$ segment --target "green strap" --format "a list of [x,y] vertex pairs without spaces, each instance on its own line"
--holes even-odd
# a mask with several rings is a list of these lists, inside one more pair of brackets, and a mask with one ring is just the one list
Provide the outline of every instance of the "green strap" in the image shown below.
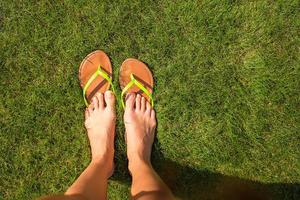
[[151,103],[152,108],[154,105],[153,97],[151,93],[145,88],[143,84],[136,79],[135,79],[133,74],[130,75],[131,80],[124,88],[122,91],[121,96],[121,100],[123,108],[125,108],[124,98],[123,97],[125,93],[126,93],[128,89],[134,85],[135,85],[141,90],[148,96],[149,96]]
[[83,89],[83,95],[84,101],[87,107],[89,105],[87,100],[86,97],[86,93],[87,89],[91,84],[97,77],[97,76],[101,76],[106,80],[107,80],[110,85],[111,87],[112,85],[112,90],[114,94],[115,92],[115,90],[110,77],[103,69],[102,71],[100,64],[96,71],[90,78],[87,82]]

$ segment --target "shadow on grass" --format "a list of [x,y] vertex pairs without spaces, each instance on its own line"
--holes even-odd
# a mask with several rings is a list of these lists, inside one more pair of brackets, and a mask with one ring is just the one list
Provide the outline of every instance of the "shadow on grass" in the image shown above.
[[[158,141],[155,141],[152,155],[152,162],[155,169],[176,196],[181,199],[196,200],[252,200],[271,200],[276,199],[296,200],[300,199],[300,183],[292,184],[282,183],[266,184],[249,180],[233,177],[211,172],[207,170],[197,170],[190,167],[181,165],[164,157],[160,150],[160,145]],[[115,170],[115,174],[111,179],[122,182],[130,186],[130,177],[128,173],[126,160],[123,160],[123,163],[118,161],[119,164]]]

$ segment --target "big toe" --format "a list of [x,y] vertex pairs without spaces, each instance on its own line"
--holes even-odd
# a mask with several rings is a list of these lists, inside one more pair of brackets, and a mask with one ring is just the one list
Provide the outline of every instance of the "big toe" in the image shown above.
[[108,108],[114,109],[115,105],[115,95],[110,91],[106,91],[105,94],[105,101]]
[[128,94],[126,99],[126,103],[125,112],[127,110],[128,111],[133,109],[134,108],[135,100],[135,94],[133,93],[129,93],[131,94]]

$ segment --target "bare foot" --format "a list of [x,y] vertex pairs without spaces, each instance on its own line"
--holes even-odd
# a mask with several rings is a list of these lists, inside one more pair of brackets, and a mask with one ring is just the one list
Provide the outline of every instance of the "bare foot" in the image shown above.
[[155,111],[154,111],[149,103],[145,98],[138,94],[136,95],[132,93],[127,95],[126,106],[124,116],[125,125],[126,131],[127,153],[128,158],[129,162],[129,169],[133,164],[138,165],[140,161],[150,165],[150,161],[152,145],[153,144],[156,125]]
[[105,94],[99,93],[93,97],[92,102],[86,110],[85,115],[85,126],[87,130],[92,154],[92,162],[97,163],[104,165],[107,169],[110,177],[113,170],[114,145],[115,127],[116,114],[115,113],[115,98],[114,94],[110,91],[106,91]]

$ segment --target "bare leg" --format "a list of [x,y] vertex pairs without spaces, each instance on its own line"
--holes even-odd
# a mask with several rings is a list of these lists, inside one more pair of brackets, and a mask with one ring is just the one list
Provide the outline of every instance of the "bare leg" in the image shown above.
[[132,94],[128,94],[126,102],[126,107],[124,115],[125,126],[126,130],[127,150],[127,154],[129,162],[129,166],[128,167],[132,177],[131,196],[132,194],[133,199],[144,200],[156,200],[161,199],[170,200],[174,198],[171,192],[158,175],[152,167],[150,158],[152,146],[154,139],[156,123],[155,112],[145,98],[139,95]]
[[92,155],[92,161],[84,171],[79,177],[66,192],[65,195],[79,195],[86,199],[91,200],[100,200],[107,198],[107,186],[108,178],[112,175],[113,169],[114,144],[115,128],[115,117],[116,119],[114,104],[115,106],[115,98],[112,92],[108,91],[104,94],[97,94],[92,100],[91,104],[86,111],[85,116],[85,126],[86,126],[90,143]]

